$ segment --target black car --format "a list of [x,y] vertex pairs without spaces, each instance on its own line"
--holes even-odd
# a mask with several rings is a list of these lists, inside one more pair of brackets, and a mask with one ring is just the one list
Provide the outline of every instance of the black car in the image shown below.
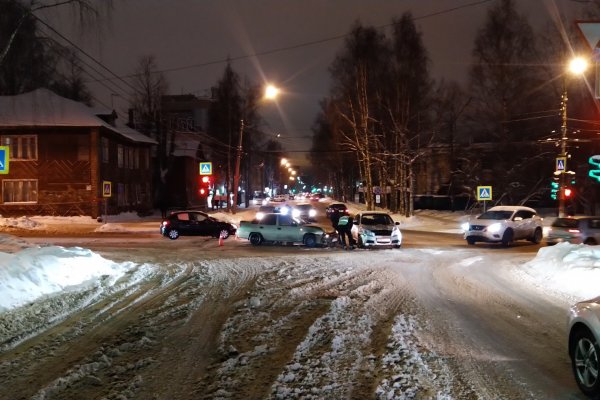
[[221,237],[225,239],[232,235],[234,235],[237,229],[235,225],[225,222],[220,221],[203,212],[197,211],[181,211],[170,214],[162,223],[160,229],[160,233],[164,236],[175,241],[180,235],[211,236],[217,238]]
[[292,216],[308,222],[316,220],[317,212],[316,208],[309,204],[299,204],[292,208]]
[[340,217],[344,215],[349,215],[349,211],[346,205],[342,203],[333,203],[326,208],[326,214],[327,218],[331,219],[333,215],[334,216]]

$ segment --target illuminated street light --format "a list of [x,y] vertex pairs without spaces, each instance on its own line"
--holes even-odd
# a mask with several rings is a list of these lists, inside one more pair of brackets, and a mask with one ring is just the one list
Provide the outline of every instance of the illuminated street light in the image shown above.
[[288,164],[288,162],[286,158],[282,158],[280,163],[281,165],[285,165],[287,162]]
[[[237,154],[235,168],[233,188],[233,202],[231,210],[234,214],[237,206],[238,190],[240,174],[240,167],[242,152],[242,148],[244,128],[244,120],[243,117],[240,121],[240,125],[239,142],[237,149]],[[276,87],[272,85],[268,85],[265,89],[265,93],[264,98],[270,100],[274,100],[279,92],[279,91]]]
[[[565,72],[564,87],[562,98],[562,106],[561,145],[560,155],[558,156],[567,160],[567,153],[566,149],[567,139],[567,104],[568,100],[567,89],[567,75]],[[560,174],[559,189],[559,198],[558,217],[564,217],[565,215],[565,178],[566,164]],[[584,58],[578,57],[573,59],[569,62],[568,71],[569,72],[575,75],[582,75],[587,68],[588,63]]]

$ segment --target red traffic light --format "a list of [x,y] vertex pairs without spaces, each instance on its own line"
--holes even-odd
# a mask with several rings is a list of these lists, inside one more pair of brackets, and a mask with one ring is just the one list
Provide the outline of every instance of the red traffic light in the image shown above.
[[572,189],[568,188],[565,188],[564,190],[564,194],[565,198],[569,198],[571,197],[573,193]]
[[204,183],[210,183],[210,177],[208,176],[202,176],[201,181]]
[[199,193],[202,197],[203,196],[207,195],[208,191],[206,188],[203,187],[199,189]]

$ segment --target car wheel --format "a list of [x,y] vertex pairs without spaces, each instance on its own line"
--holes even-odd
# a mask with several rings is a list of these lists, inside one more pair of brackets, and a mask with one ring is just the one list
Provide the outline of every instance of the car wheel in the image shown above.
[[315,247],[317,242],[316,238],[314,234],[306,234],[304,237],[304,245],[308,247]]
[[393,248],[396,249],[400,249],[401,247],[401,245],[394,245]]
[[229,231],[226,229],[222,229],[219,233],[218,237],[220,238],[227,239],[230,235]]
[[598,398],[600,397],[599,360],[600,349],[596,340],[592,334],[588,329],[581,329],[575,333],[571,343],[570,356],[571,354],[572,367],[576,382],[582,392],[592,398]]
[[543,236],[542,230],[540,228],[536,228],[532,237],[530,240],[531,242],[535,244],[539,244],[542,240]]
[[597,243],[595,239],[593,238],[587,238],[584,242],[584,244],[589,245],[597,245]]
[[180,236],[178,231],[175,229],[171,229],[168,233],[168,235],[169,239],[174,240],[178,238]]
[[263,237],[258,233],[253,233],[249,235],[249,240],[252,245],[256,246],[260,245],[263,241]]
[[358,238],[357,245],[359,248],[363,248],[365,247],[364,244],[361,234],[360,236],[359,234]]
[[508,247],[512,244],[513,240],[513,233],[512,229],[507,229],[504,233],[502,239],[502,244],[504,247]]
[[470,237],[469,236],[466,240],[469,246],[470,245],[475,245],[476,241],[472,238]]

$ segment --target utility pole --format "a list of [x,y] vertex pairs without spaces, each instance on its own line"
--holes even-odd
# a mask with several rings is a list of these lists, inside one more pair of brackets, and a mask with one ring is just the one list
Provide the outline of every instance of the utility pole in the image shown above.
[[244,129],[244,119],[241,119],[240,122],[239,143],[237,148],[237,152],[235,168],[234,174],[233,201],[231,210],[235,215],[236,208],[237,206],[238,190],[240,174],[240,167],[242,152],[242,144]]
[[559,184],[559,189],[558,193],[559,197],[558,217],[565,217],[565,182],[566,164],[567,156],[566,152],[567,134],[567,103],[568,99],[567,94],[567,87],[565,81],[564,89],[562,97],[562,104],[561,111],[562,119],[561,130],[560,149],[560,153],[559,157],[563,158],[565,161],[564,169],[560,171]]

